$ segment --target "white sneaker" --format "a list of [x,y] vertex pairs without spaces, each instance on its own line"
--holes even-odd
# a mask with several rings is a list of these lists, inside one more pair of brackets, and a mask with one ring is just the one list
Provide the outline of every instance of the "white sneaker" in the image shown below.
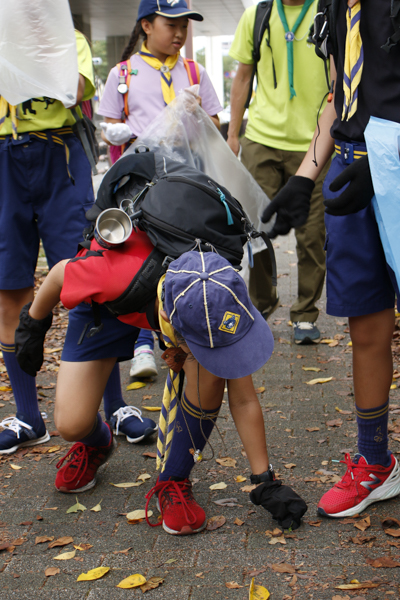
[[154,357],[153,351],[149,349],[142,349],[144,350],[139,350],[131,361],[130,376],[143,378],[157,375],[157,369]]

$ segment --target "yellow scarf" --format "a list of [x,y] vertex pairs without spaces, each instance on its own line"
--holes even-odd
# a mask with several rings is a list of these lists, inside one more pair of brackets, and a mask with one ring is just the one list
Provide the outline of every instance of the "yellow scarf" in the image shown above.
[[342,121],[348,121],[355,113],[357,109],[358,97],[358,87],[360,83],[363,67],[364,54],[360,30],[361,4],[360,0],[348,0],[348,7],[346,11],[347,34],[346,34],[343,83],[344,98],[343,102]]
[[155,69],[160,71],[161,79],[161,88],[165,104],[167,105],[175,98],[175,94],[171,75],[171,71],[175,66],[180,56],[179,52],[174,55],[168,56],[164,64],[162,62],[148,51],[144,43],[142,43],[141,49],[138,53],[145,62]]
[[10,116],[12,123],[12,130],[13,138],[16,139],[17,137],[17,127],[18,123],[17,114],[17,107],[9,104],[1,95],[0,98],[0,131],[8,115]]

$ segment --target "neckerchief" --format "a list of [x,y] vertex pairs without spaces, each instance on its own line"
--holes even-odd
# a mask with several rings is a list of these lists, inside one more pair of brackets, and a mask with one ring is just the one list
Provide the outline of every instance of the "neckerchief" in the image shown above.
[[289,78],[290,96],[291,100],[296,94],[293,83],[293,44],[295,37],[295,33],[302,21],[310,6],[313,4],[314,0],[306,0],[298,17],[291,31],[289,28],[283,6],[282,0],[276,0],[276,3],[279,16],[285,31],[285,37],[287,49],[288,74]]
[[342,117],[342,121],[348,121],[355,113],[357,109],[358,97],[358,87],[360,83],[363,67],[364,54],[360,30],[361,4],[359,0],[348,0],[348,7],[346,11],[346,16],[347,30],[345,46],[344,70],[343,75],[343,89],[344,93]]
[[10,116],[12,124],[12,134],[14,139],[18,138],[17,137],[17,127],[18,123],[17,114],[17,107],[9,104],[1,95],[0,98],[0,131],[3,124],[8,115]]
[[[156,468],[163,471],[169,454],[175,427],[175,422],[178,404],[179,374],[170,367],[164,389],[161,412],[160,412],[158,433],[157,446],[157,457]],[[157,292],[159,303],[159,323],[165,345],[169,348],[178,348],[178,344],[176,340],[173,327],[162,318],[160,312],[163,308],[163,298],[162,289],[165,278],[165,274],[160,280],[158,284]]]
[[161,79],[161,88],[165,104],[167,105],[175,98],[175,94],[171,75],[171,71],[175,66],[179,58],[180,54],[179,52],[174,55],[168,56],[164,64],[162,62],[148,51],[144,43],[142,43],[141,49],[138,53],[145,62],[155,69],[160,71]]

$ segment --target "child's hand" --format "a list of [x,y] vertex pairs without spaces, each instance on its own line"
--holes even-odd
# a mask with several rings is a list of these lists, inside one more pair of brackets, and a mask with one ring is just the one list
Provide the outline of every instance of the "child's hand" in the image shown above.
[[37,320],[31,317],[29,313],[29,309],[32,303],[29,303],[22,308],[20,315],[20,322],[15,333],[15,354],[20,367],[30,376],[35,377],[42,365],[43,361],[43,346],[46,333],[51,326],[53,317],[52,312],[43,319]]
[[103,131],[105,136],[110,143],[114,145],[119,146],[129,141],[132,136],[132,133],[128,125],[124,123],[111,123],[101,122],[100,125]]

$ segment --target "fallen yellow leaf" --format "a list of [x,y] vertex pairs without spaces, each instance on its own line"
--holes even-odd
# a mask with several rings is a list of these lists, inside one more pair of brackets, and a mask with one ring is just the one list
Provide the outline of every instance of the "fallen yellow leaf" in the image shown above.
[[230,457],[223,457],[225,458],[217,459],[216,458],[216,462],[222,466],[229,467],[236,467],[237,461],[237,460]]
[[332,380],[333,378],[334,377],[330,377],[328,378],[319,378],[311,380],[307,382],[305,382],[309,385],[321,384],[326,383]]
[[151,478],[151,475],[147,473],[145,473],[140,475],[136,478],[139,480],[143,481],[143,482]]
[[350,341],[347,343],[348,344],[346,345],[351,347],[352,345],[352,341]]
[[86,507],[84,505],[80,504],[76,496],[76,504],[67,509],[66,513],[75,513],[79,511],[86,511]]
[[317,367],[304,367],[304,366],[301,368],[305,371],[310,371],[319,372],[323,369],[321,369]]
[[392,384],[390,387],[390,389],[395,390],[393,389],[397,389],[397,385],[396,384]]
[[265,391],[265,387],[263,386],[256,388],[255,391],[257,393],[263,393]]
[[18,470],[23,469],[21,468],[23,467],[19,466],[13,464],[10,464],[10,467],[14,470]]
[[124,589],[129,589],[133,588],[138,587],[145,584],[147,582],[146,581],[145,577],[140,574],[134,574],[122,580],[116,587]]
[[50,447],[47,449],[47,453],[52,453],[56,452],[61,449],[61,446],[57,445],[59,446],[54,446]]
[[77,550],[72,550],[74,551],[62,553],[55,557],[52,558],[55,560],[69,560],[75,557],[76,551]]
[[333,339],[321,339],[320,342],[322,344],[330,344],[332,343],[336,341]]
[[241,475],[240,475],[235,478],[236,483],[237,482],[240,483],[246,481],[246,477],[245,477]]
[[[129,520],[133,520],[144,519],[146,515],[146,513],[144,509],[138,509],[127,514],[126,517]],[[150,509],[147,513],[149,517],[152,516],[153,513]]]
[[161,407],[151,406],[142,406],[141,408],[148,411],[153,412],[161,411]]
[[262,586],[255,585],[254,581],[254,577],[253,577],[250,585],[249,594],[249,600],[267,600],[271,596],[270,595],[267,589]]
[[9,386],[0,386],[0,390],[1,392],[5,392],[12,391],[12,388]]
[[146,383],[138,381],[137,381],[128,385],[126,388],[127,391],[134,390],[142,388],[146,386]]
[[88,571],[87,573],[83,573],[78,576],[77,581],[91,581],[99,579],[105,575],[110,569],[110,567],[99,567]]
[[45,353],[43,354],[52,354],[58,352],[60,352],[62,349],[62,347],[58,347],[60,348],[44,348],[43,352]]
[[219,482],[221,483],[217,483],[210,486],[209,487],[210,490],[221,490],[226,488],[227,486],[227,484],[223,482]]
[[115,483],[110,483],[112,486],[120,488],[125,488],[136,487],[142,485],[143,482],[139,481],[141,482],[130,482],[114,484]]
[[91,511],[95,512],[99,512],[103,509],[101,509],[101,505],[102,499],[97,505],[90,509]]

